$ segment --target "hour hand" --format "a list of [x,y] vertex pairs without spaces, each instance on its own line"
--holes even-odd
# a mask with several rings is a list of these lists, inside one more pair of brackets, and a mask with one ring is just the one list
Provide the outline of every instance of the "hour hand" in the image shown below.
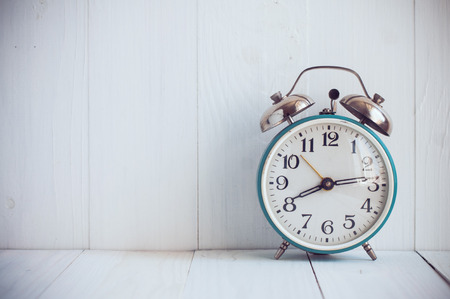
[[306,190],[300,193],[300,194],[293,198],[303,197],[307,197],[306,196],[314,193],[322,189],[322,184],[321,184]]
[[334,185],[342,185],[358,183],[367,181],[368,179],[365,177],[358,177],[354,178],[351,178],[338,180],[334,181]]

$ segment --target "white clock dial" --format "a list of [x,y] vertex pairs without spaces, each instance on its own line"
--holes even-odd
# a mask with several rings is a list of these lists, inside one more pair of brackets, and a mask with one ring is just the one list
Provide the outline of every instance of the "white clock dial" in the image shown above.
[[334,116],[319,116],[294,124],[275,138],[262,160],[259,175],[260,201],[268,220],[281,235],[295,245],[304,249],[316,252],[337,252],[350,249],[365,242],[377,232],[389,215],[393,205],[395,196],[395,171],[389,155],[380,141],[364,127],[346,118]]

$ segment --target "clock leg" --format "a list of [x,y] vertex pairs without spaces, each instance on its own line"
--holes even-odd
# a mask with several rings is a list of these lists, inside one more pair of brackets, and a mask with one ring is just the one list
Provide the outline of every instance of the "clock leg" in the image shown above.
[[280,246],[275,255],[275,259],[278,260],[284,253],[290,244],[290,243],[284,240],[283,241]]
[[371,258],[372,260],[376,260],[377,258],[376,254],[375,253],[372,248],[368,242],[367,242],[362,245],[364,249]]

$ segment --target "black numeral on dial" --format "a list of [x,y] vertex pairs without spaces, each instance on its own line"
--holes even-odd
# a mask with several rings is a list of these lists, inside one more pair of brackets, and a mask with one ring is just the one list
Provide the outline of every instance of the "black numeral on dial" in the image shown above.
[[370,212],[373,208],[371,206],[370,202],[370,198],[367,198],[363,205],[362,205],[360,209],[366,210],[367,213],[371,213]]
[[339,136],[337,132],[331,131],[333,132],[330,132],[322,134],[323,136],[323,146],[338,146],[337,140],[339,139]]
[[345,215],[345,221],[346,221],[343,225],[343,227],[347,229],[351,229],[355,226],[355,222],[352,218],[356,216],[354,215]]
[[373,159],[371,157],[367,156],[362,159],[363,167],[363,171],[372,171],[372,168],[370,167],[373,163]]
[[276,181],[277,185],[277,187],[275,187],[279,190],[283,190],[287,188],[288,184],[288,179],[284,176],[280,175],[282,176],[277,177]]
[[284,169],[290,168],[291,169],[295,169],[299,166],[300,160],[298,156],[294,155],[290,155],[289,158],[286,154],[283,158],[284,160]]
[[379,190],[379,184],[375,183],[377,182],[373,182],[371,183],[373,184],[368,186],[368,190],[372,192],[375,192]]
[[302,228],[305,229],[307,229],[307,225],[312,216],[312,214],[302,214],[302,217],[308,217],[308,218]]
[[309,151],[310,152],[314,152],[314,139],[309,139],[307,142],[306,138],[304,138],[301,140],[302,146],[302,152],[307,152],[308,149]]
[[352,146],[352,154],[356,154],[356,140],[355,140],[351,142]]
[[287,212],[292,212],[296,210],[296,205],[294,203],[294,199],[290,198],[292,197],[288,197],[284,199],[285,204],[283,206],[283,210]]
[[324,222],[323,223],[321,227],[323,233],[327,235],[332,234],[334,230],[332,224],[333,226],[333,221],[331,220],[327,220]]

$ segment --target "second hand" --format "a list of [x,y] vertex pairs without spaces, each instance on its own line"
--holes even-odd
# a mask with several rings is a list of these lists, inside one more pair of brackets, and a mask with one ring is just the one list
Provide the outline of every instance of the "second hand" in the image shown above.
[[300,155],[303,160],[314,170],[319,177],[323,180],[324,178],[309,162],[301,155]]

